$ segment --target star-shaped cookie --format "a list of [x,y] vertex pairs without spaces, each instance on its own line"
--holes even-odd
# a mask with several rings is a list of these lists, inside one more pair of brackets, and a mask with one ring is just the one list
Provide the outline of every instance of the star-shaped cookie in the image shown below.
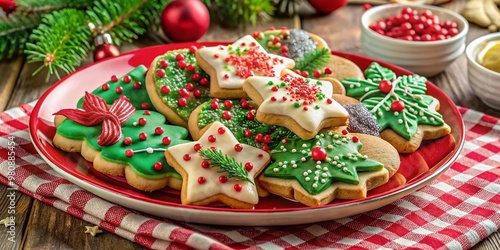
[[307,78],[291,73],[287,73],[279,77],[249,77],[244,83],[243,88],[251,99],[255,101],[259,107],[257,111],[256,118],[263,123],[272,124],[286,127],[303,139],[305,140],[313,138],[321,129],[336,126],[346,125],[348,118],[348,112],[336,101],[332,98],[333,86],[331,82],[311,79]]
[[181,192],[181,204],[206,205],[219,201],[233,208],[252,208],[258,201],[258,194],[254,179],[269,162],[270,156],[266,151],[244,144],[240,144],[227,127],[219,122],[214,122],[198,141],[170,147],[165,153],[168,163],[182,175],[183,182]]
[[85,226],[86,230],[85,232],[87,235],[87,233],[93,236],[94,237],[98,234],[103,232],[104,231],[100,230],[98,226]]
[[242,89],[242,85],[244,80],[251,76],[280,76],[282,70],[288,68],[293,68],[295,63],[292,59],[268,53],[252,36],[248,35],[241,38],[232,44],[225,46],[220,45],[218,46],[201,48],[196,53],[196,58],[198,63],[210,76],[210,95],[213,97],[230,99],[247,97],[245,93]]

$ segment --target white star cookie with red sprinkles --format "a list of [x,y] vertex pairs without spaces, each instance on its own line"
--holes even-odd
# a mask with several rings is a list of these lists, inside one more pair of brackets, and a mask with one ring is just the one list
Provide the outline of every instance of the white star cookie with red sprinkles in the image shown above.
[[288,68],[293,68],[295,63],[292,59],[268,53],[252,36],[248,35],[241,38],[232,44],[225,46],[220,45],[218,46],[201,48],[196,53],[196,57],[198,64],[211,76],[210,85],[210,95],[213,97],[229,99],[246,97],[245,93],[242,89],[242,85],[245,79],[252,76],[258,76],[277,77],[281,75],[281,71]]
[[181,174],[183,181],[181,192],[181,204],[200,205],[208,205],[215,202],[221,202],[232,208],[252,208],[259,201],[256,184],[254,178],[260,173],[270,160],[270,156],[266,151],[244,144],[240,144],[227,127],[219,122],[214,122],[198,141],[170,147],[165,153],[168,163]]
[[256,117],[261,123],[272,124],[286,127],[303,139],[306,140],[313,138],[318,132],[324,128],[346,125],[348,118],[348,112],[336,101],[332,97],[333,87],[331,82],[305,78],[295,74],[285,74],[280,77],[250,77],[244,83],[243,88],[251,99],[253,99],[258,105]]

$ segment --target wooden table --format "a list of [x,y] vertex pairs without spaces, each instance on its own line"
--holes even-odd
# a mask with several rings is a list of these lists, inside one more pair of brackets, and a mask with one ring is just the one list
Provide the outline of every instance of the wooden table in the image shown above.
[[[0,249],[15,249],[19,248],[34,249],[58,249],[65,248],[107,249],[120,247],[122,249],[141,249],[141,246],[113,234],[105,232],[97,237],[93,237],[88,234],[84,234],[85,226],[90,224],[82,220],[77,219],[59,210],[21,193],[17,192],[16,203],[16,243],[7,242],[7,234],[0,233]],[[319,35],[325,39],[333,50],[362,54],[359,24],[360,17],[364,11],[362,5],[348,5],[330,15],[324,16],[315,15],[311,10],[306,8],[301,11],[301,15],[291,18],[277,18],[269,22],[247,27],[246,31],[240,30],[228,30],[216,24],[212,24],[208,32],[200,41],[231,41],[251,32],[265,30],[271,26],[280,27],[284,26],[304,29],[308,31]],[[27,64],[25,58],[19,57],[12,60],[0,62],[0,111],[14,107],[35,100],[58,79],[52,78],[46,83],[44,74],[30,75],[40,65],[32,64]],[[467,67],[464,54],[442,73],[429,79],[447,93],[456,104],[500,117],[500,111],[489,108],[482,103],[473,93],[468,83],[467,76]],[[165,43],[159,35],[145,35],[132,44],[125,44],[120,48],[122,52],[143,47]],[[500,233],[496,232],[473,248],[475,249],[500,249]],[[8,202],[6,186],[1,185],[0,190],[0,217],[5,216]],[[486,29],[471,25],[467,39],[467,43],[480,36],[489,33]],[[460,12],[465,4],[464,0],[457,0],[441,6],[455,11]],[[90,57],[84,64],[91,63]]]

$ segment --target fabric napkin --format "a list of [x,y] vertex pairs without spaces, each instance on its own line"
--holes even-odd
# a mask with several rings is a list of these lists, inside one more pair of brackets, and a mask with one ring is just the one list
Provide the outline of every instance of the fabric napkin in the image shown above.
[[[466,127],[466,141],[463,151],[451,168],[429,185],[401,199],[374,211],[337,220],[301,225],[282,227],[246,227],[201,225],[154,217],[113,204],[84,190],[64,179],[48,166],[35,151],[28,134],[28,122],[34,103],[30,103],[0,113],[0,182],[76,217],[98,226],[102,229],[150,248],[163,249],[193,248],[198,249],[220,249],[245,248],[278,249],[282,248],[295,249],[317,248],[364,249],[386,248],[395,249],[409,248],[424,249],[456,249],[469,248],[500,228],[500,119],[465,108],[460,108]],[[0,211],[0,217],[5,219],[7,211]]]

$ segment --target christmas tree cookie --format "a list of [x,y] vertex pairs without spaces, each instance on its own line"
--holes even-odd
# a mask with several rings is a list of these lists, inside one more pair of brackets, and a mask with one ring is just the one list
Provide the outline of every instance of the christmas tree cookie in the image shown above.
[[389,144],[380,138],[363,134],[350,134],[344,129],[342,134],[329,130],[320,132],[312,140],[304,140],[297,136],[283,139],[276,149],[272,150],[272,163],[267,167],[259,178],[259,183],[261,187],[276,195],[294,199],[308,206],[317,206],[326,204],[335,199],[356,199],[365,198],[367,191],[387,182],[390,176],[396,173],[400,163],[398,152]]
[[441,137],[450,133],[451,129],[445,122],[441,114],[436,111],[439,109],[439,101],[433,97],[426,94],[426,86],[427,78],[416,75],[410,75],[396,76],[394,72],[381,66],[377,63],[372,63],[365,71],[366,79],[353,79],[349,78],[341,81],[347,92],[347,96],[358,98],[368,109],[372,115],[376,118],[381,131],[380,133],[381,137],[389,142],[401,153],[411,153],[418,149],[423,140],[433,139]]
[[63,109],[55,114],[67,117],[57,127],[56,134],[53,140],[55,146],[67,152],[80,152],[85,159],[92,162],[95,169],[105,174],[117,176],[124,176],[130,185],[140,190],[147,191],[154,191],[168,186],[177,189],[181,187],[181,176],[167,164],[164,153],[169,146],[190,142],[185,140],[188,135],[187,130],[182,127],[165,124],[166,120],[162,114],[148,110],[135,110],[126,97],[121,97],[108,107],[104,99],[90,93],[86,93],[81,109]]
[[288,73],[278,77],[249,77],[244,83],[243,88],[251,99],[256,102],[259,107],[256,114],[257,120],[263,123],[283,126],[289,129],[303,139],[307,140],[313,138],[320,130],[330,127],[346,125],[348,118],[348,113],[341,105],[332,98],[334,89],[331,82],[311,79],[302,77],[292,73]]
[[181,204],[202,205],[208,205],[214,202],[221,202],[232,208],[251,208],[259,202],[256,184],[254,178],[260,173],[270,160],[269,154],[263,150],[238,142],[229,129],[219,122],[214,122],[198,141],[170,147],[165,153],[168,163],[182,175],[183,181],[181,192]]
[[175,125],[187,127],[187,122],[191,113],[195,108],[209,99],[209,91],[210,77],[198,65],[195,55],[197,48],[192,46],[186,49],[168,51],[163,55],[156,57],[153,61],[147,74],[146,83],[147,91],[154,106],[158,111],[166,116],[168,121]]
[[210,96],[223,99],[230,99],[247,97],[245,92],[242,89],[242,85],[245,79],[252,76],[259,76],[276,77],[281,75],[282,70],[293,67],[295,62],[291,59],[268,53],[264,49],[252,36],[248,35],[241,38],[232,44],[225,46],[220,45],[218,46],[201,48],[196,53],[196,58],[200,66],[211,76],[210,89]]

